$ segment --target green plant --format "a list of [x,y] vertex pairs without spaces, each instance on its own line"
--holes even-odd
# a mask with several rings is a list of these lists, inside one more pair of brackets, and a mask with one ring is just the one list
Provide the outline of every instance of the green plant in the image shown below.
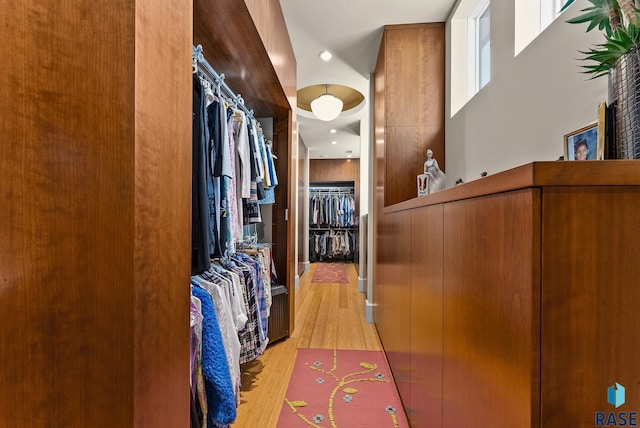
[[[595,78],[608,74],[609,70],[613,67],[617,59],[640,44],[640,10],[634,0],[589,0],[591,6],[581,10],[583,14],[565,21],[572,24],[588,23],[587,32],[597,28],[604,33],[605,42],[589,49],[588,51],[579,51],[585,55],[584,60],[593,61],[594,64],[583,65],[585,72]],[[562,8],[563,11],[570,6],[575,0],[568,0]],[[639,4],[640,0],[636,0]]]

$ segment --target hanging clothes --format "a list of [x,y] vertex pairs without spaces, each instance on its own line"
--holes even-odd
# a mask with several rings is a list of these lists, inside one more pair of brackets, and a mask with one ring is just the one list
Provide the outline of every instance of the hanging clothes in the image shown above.
[[193,82],[193,93],[192,148],[192,240],[191,271],[192,275],[205,271],[210,265],[210,234],[209,227],[210,211],[206,180],[207,166],[207,145],[208,135],[205,116],[205,106],[204,89],[199,78],[194,75]]
[[351,193],[336,193],[311,191],[309,204],[310,210],[310,227],[340,227],[344,228],[353,226],[355,218],[355,199]]
[[259,125],[237,96],[233,95],[215,72],[204,60],[198,59],[193,81],[192,190],[191,318],[190,381],[191,427],[225,428],[234,422],[240,399],[240,365],[252,361],[263,353],[269,341],[268,328],[271,303],[271,279],[275,274],[271,252],[268,246],[246,241],[243,235],[243,225],[261,221],[260,202],[275,203],[274,187],[278,184],[272,150]]
[[205,382],[208,410],[207,422],[210,426],[221,425],[229,425],[235,421],[236,415],[236,402],[221,334],[220,329],[211,297],[204,289],[194,286],[191,293],[202,302],[203,323],[202,362],[202,367],[205,378]]
[[346,260],[353,260],[356,247],[355,234],[346,230],[341,231],[331,230],[322,231],[310,230],[309,239],[309,256],[310,262],[322,261],[335,258],[342,258]]

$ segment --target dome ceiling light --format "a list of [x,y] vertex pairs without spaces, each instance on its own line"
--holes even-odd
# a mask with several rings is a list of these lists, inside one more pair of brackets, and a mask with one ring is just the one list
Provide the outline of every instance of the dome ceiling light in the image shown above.
[[324,61],[326,62],[332,59],[333,56],[332,53],[327,50],[323,50],[323,51],[319,53],[319,57]]
[[342,100],[328,93],[328,85],[325,84],[325,94],[323,94],[311,102],[310,106],[312,111],[317,118],[323,121],[331,121],[338,117],[342,110],[344,104]]

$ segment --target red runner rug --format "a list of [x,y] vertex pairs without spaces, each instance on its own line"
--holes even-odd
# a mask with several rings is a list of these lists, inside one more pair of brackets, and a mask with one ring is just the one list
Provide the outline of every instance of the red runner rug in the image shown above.
[[315,263],[315,270],[311,283],[341,283],[345,284],[349,283],[346,270],[345,265],[340,263]]
[[308,427],[364,428],[409,427],[404,411],[387,363],[381,351],[338,350],[324,349],[299,349],[278,422],[278,428]]

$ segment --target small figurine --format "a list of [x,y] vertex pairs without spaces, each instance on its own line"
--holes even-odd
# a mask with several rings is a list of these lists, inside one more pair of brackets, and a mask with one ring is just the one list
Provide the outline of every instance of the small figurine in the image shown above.
[[427,160],[424,164],[424,173],[417,176],[418,188],[418,196],[423,196],[444,189],[446,184],[446,175],[441,171],[437,162],[433,157],[433,153],[431,149],[427,149]]

